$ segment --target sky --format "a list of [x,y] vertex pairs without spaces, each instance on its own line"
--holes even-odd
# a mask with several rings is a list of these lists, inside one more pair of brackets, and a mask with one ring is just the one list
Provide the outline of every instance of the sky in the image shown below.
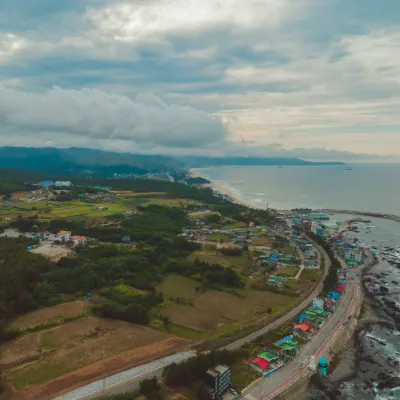
[[400,161],[400,0],[394,0],[33,0],[0,1],[0,145],[69,147],[76,146],[145,153],[262,156],[297,156],[309,159],[367,161]]

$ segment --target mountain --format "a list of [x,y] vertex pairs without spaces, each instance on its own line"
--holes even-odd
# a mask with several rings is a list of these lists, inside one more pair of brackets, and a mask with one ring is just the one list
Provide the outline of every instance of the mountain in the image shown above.
[[98,150],[82,148],[69,148],[65,149],[49,148],[2,147],[0,149],[0,168],[16,168],[26,170],[42,172],[53,175],[68,176],[81,176],[106,177],[111,176],[115,173],[120,174],[132,174],[143,175],[147,173],[171,172],[182,169],[183,164],[177,160],[169,157],[158,155],[143,155],[127,153],[120,153]]
[[267,158],[259,157],[215,157],[193,156],[186,156],[184,157],[179,157],[178,159],[191,167],[218,166],[253,166],[260,165],[283,166],[295,166],[318,165],[346,165],[342,162],[314,162],[292,157],[265,157]]

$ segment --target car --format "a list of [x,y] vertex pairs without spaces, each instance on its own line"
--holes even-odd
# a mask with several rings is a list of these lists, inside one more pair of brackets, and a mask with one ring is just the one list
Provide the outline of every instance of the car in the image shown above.
[[231,389],[230,387],[229,392],[234,395],[238,395],[238,393],[236,392],[237,391],[232,388]]

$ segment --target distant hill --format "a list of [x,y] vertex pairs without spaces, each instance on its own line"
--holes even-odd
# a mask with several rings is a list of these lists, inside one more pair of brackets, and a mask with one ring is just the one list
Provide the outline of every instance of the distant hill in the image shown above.
[[112,176],[114,173],[121,174],[132,174],[143,175],[148,173],[171,172],[182,169],[183,164],[177,160],[169,157],[158,155],[143,155],[127,153],[120,153],[81,148],[70,148],[66,149],[46,148],[2,147],[0,149],[0,168],[19,169],[42,172],[47,174],[63,176],[81,176],[104,177]]
[[346,165],[342,162],[316,162],[308,161],[293,157],[265,157],[267,158],[259,157],[215,157],[193,156],[185,156],[178,159],[191,167],[218,166],[251,166],[261,165],[284,166],[284,165],[291,166],[321,165]]
[[0,147],[0,169],[21,170],[12,172],[14,176],[21,175],[26,175],[26,171],[30,171],[53,176],[72,177],[89,177],[96,178],[110,177],[114,174],[125,174],[144,175],[148,173],[163,173],[167,172],[178,178],[185,168],[208,166],[239,165],[237,166],[252,165],[290,165],[294,166],[311,165],[345,165],[340,162],[315,162],[307,161],[297,158],[287,158],[224,157],[185,156],[177,157],[171,157],[160,155],[146,155],[127,153],[121,153],[74,147],[65,149],[49,148]]

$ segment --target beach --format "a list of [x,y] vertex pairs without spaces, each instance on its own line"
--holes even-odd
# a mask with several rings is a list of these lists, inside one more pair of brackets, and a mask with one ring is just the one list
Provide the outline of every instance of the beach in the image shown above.
[[252,204],[248,202],[243,201],[240,197],[240,193],[236,190],[231,188],[227,185],[219,181],[215,181],[206,176],[199,173],[198,170],[190,169],[188,172],[191,178],[199,177],[207,179],[211,182],[210,183],[201,185],[204,188],[209,188],[213,190],[217,194],[221,195],[230,200],[234,203],[242,205],[249,208],[257,209],[261,209],[261,207],[257,207]]

